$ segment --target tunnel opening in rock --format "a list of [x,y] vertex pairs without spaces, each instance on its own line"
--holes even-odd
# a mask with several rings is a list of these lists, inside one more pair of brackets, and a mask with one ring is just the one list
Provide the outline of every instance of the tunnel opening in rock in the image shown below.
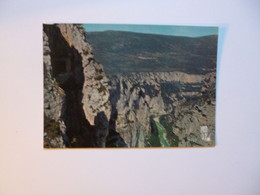
[[71,64],[71,60],[70,57],[66,57],[60,58],[62,57],[56,57],[56,60],[54,57],[53,63],[54,61],[53,70],[54,77],[55,77],[62,74],[68,73],[72,73],[74,71],[74,67],[72,63]]

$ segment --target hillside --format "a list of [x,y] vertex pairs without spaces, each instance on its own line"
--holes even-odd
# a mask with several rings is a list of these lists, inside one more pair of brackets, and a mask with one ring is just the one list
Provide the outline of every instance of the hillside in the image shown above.
[[92,45],[95,59],[103,65],[106,73],[109,74],[113,74],[123,72],[152,72],[163,71],[167,72],[178,71],[195,74],[203,74],[216,70],[217,35],[214,35],[196,38],[182,37],[161,35],[116,31],[105,31],[103,32],[86,32],[86,40]]

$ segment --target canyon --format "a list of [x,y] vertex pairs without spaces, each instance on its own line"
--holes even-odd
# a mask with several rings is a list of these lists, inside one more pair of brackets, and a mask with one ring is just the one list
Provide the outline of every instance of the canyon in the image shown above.
[[[124,50],[125,54],[118,52],[114,43],[121,47],[123,42],[106,43],[116,50],[105,52],[94,44],[92,39],[88,41],[88,35],[81,24],[43,24],[43,53],[44,75],[44,148],[62,148],[131,147],[135,148],[146,147],[192,147],[211,146],[215,145],[216,67],[216,47],[204,49],[207,39],[213,40],[213,37],[199,38],[198,41],[190,39],[203,55],[199,57],[195,48],[180,58],[176,57],[184,51],[179,46],[175,46],[175,63],[187,63],[186,67],[173,65],[171,67],[167,65],[169,60],[162,64],[161,58],[171,55],[168,51],[164,53],[157,51],[156,56],[154,51],[139,50],[137,57],[133,57],[135,52],[133,49]],[[116,54],[124,57],[127,64],[116,64]],[[131,40],[132,36],[144,38],[148,36],[129,33],[126,37]],[[156,40],[170,39],[176,44],[175,38],[159,36]],[[136,64],[141,62],[149,65],[139,68]],[[120,32],[109,32],[111,36],[119,36]],[[190,61],[183,62],[185,55],[189,55]],[[203,64],[194,68],[194,62]],[[149,35],[147,40],[155,39]],[[153,63],[149,63],[151,59],[155,59]],[[112,68],[114,63],[116,68]],[[89,36],[98,36],[93,34]]]

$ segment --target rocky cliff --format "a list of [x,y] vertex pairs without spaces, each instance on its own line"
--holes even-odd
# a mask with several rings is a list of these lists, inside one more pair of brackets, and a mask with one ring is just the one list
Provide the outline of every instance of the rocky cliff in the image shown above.
[[91,46],[86,40],[86,35],[82,25],[65,24],[43,25],[44,95],[44,144],[45,148],[80,147],[133,147],[176,146],[210,146],[215,144],[215,72],[204,74],[188,74],[180,71],[166,72],[134,72],[126,74],[118,74],[106,76],[102,65],[96,61],[93,55]]
[[[151,142],[152,136],[158,137],[158,131],[157,127],[152,125],[155,121],[163,126],[166,139],[170,140],[174,137],[178,137],[178,142],[170,143],[169,146],[193,146],[214,145],[215,113],[215,73],[210,73],[203,75],[195,75],[178,72],[152,72],[148,73],[133,73],[125,75],[110,76],[112,86],[110,90],[111,98],[111,103],[114,111],[117,116],[115,119],[116,123],[116,130],[124,140],[127,146],[133,147],[156,146],[163,146],[160,144],[155,145]],[[203,142],[203,137],[200,129],[206,128],[208,132],[205,132],[210,138]],[[190,145],[190,139],[188,139],[192,135],[194,144]],[[209,88],[211,91],[207,91]]]
[[45,147],[104,147],[106,138],[108,134],[108,129],[111,110],[111,106],[109,101],[108,84],[108,80],[104,73],[102,65],[94,60],[91,47],[85,40],[84,28],[80,25],[64,24],[56,24],[52,25],[43,25],[44,73],[44,117],[50,120],[58,126],[57,136],[51,136],[51,126],[48,131],[45,123]]

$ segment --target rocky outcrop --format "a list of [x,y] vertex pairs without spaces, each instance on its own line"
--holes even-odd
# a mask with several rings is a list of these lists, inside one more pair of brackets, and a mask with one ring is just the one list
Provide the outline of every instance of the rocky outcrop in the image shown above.
[[53,77],[53,69],[51,61],[51,51],[49,43],[49,38],[43,30],[43,47],[44,55],[43,53],[44,71],[44,147],[49,148],[49,147],[60,148],[64,148],[65,144],[62,137],[62,133],[65,133],[65,129],[63,127],[64,122],[62,118],[62,109],[64,104],[65,96],[64,90],[61,88]]
[[[215,146],[215,84],[216,80],[215,73],[210,73],[205,75],[205,78],[201,90],[201,94],[198,96],[192,96],[179,103],[174,110],[175,111],[161,117],[160,118],[160,123],[166,127],[167,131],[167,137],[170,142],[172,146],[181,146],[185,147],[198,146]],[[178,139],[172,139],[176,137]]]
[[[80,25],[66,24],[57,24],[52,25],[44,25],[43,31],[44,59],[44,112],[47,117],[59,123],[60,129],[60,134],[63,138],[63,145],[70,147],[101,147],[105,146],[105,139],[109,131],[108,122],[111,111],[111,106],[109,101],[108,86],[108,80],[104,73],[102,65],[94,60],[91,47],[85,40],[84,28]],[[99,121],[99,125],[95,125],[95,121]],[[60,147],[57,145],[52,145],[49,147]],[[46,137],[48,137],[48,132],[45,132]],[[106,118],[106,120],[100,120],[100,118]]]
[[[155,117],[161,117],[164,121],[164,126],[166,126],[168,122],[172,122],[173,119],[168,119],[170,117],[175,116],[175,129],[170,128],[170,131],[181,140],[176,146],[188,145],[184,139],[195,131],[200,132],[200,127],[203,126],[208,125],[211,131],[214,131],[214,113],[215,105],[200,105],[203,112],[197,111],[197,114],[189,115],[190,109],[195,106],[193,102],[207,102],[203,94],[208,94],[207,89],[212,89],[212,93],[215,89],[208,85],[214,85],[214,77],[212,82],[211,80],[214,75],[212,72],[206,75],[192,75],[180,72],[150,72],[146,73],[132,73],[123,75],[121,74],[109,77],[111,81],[112,85],[110,92],[112,95],[111,103],[116,108],[112,110],[117,112],[116,125],[116,130],[124,140],[129,147],[143,147],[149,145],[147,143],[152,133],[152,128],[151,121]],[[200,139],[200,135],[196,134],[196,139]],[[211,145],[212,143],[205,142],[204,145]],[[215,133],[213,132],[208,132],[213,135]],[[193,110],[199,109],[197,104],[197,107]],[[210,140],[214,140],[213,136]],[[168,116],[166,121],[165,116]]]

